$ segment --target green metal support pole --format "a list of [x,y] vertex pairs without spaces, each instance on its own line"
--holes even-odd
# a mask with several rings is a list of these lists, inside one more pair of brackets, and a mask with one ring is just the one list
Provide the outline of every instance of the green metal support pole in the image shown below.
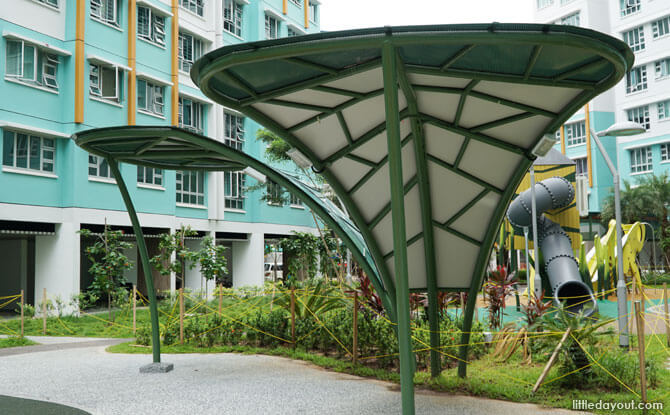
[[420,120],[416,96],[407,76],[402,59],[398,55],[397,60],[399,85],[405,96],[410,114],[419,190],[421,209],[427,288],[428,308],[427,312],[428,316],[430,333],[430,347],[431,377],[438,377],[441,372],[441,356],[439,352],[440,342],[436,266],[435,248],[434,241],[432,205],[430,194],[430,186],[426,154],[425,139],[422,122]]
[[413,377],[414,359],[412,348],[410,322],[407,254],[403,183],[401,144],[399,116],[397,70],[395,49],[390,39],[383,41],[382,52],[382,59],[386,117],[390,183],[392,208],[391,214],[392,218],[397,309],[400,370],[402,409],[403,415],[411,415],[415,414]]
[[143,271],[148,293],[152,334],[152,341],[153,363],[160,363],[160,344],[159,325],[157,303],[149,259],[148,252],[143,234],[135,209],[115,159],[107,158],[110,169],[114,177],[128,212],[136,239]]

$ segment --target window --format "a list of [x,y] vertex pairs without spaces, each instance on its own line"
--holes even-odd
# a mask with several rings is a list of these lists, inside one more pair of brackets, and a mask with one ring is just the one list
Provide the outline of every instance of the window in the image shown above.
[[201,134],[203,133],[203,105],[190,99],[179,97],[179,127],[187,129],[195,132]]
[[224,112],[224,143],[229,146],[241,151],[244,143],[244,118]]
[[652,156],[651,147],[643,147],[630,150],[631,163],[631,173],[639,173],[648,172],[652,170]]
[[567,145],[570,146],[582,144],[586,142],[586,134],[585,121],[580,121],[580,122],[568,124],[565,124],[564,129]]
[[661,153],[661,161],[670,161],[670,143],[664,143],[660,145]]
[[578,12],[571,14],[560,19],[560,24],[563,25],[567,25],[580,26],[580,14],[581,13]]
[[4,132],[3,153],[3,165],[13,167],[52,173],[54,172],[55,158],[55,140],[51,138],[47,138],[28,134],[5,130]]
[[309,20],[313,22],[318,22],[318,6],[317,4],[310,1],[309,4]]
[[624,42],[628,44],[634,52],[640,51],[645,49],[644,32],[643,26],[640,26],[629,31],[622,33]]
[[90,11],[91,15],[94,19],[120,28],[120,21],[118,11],[118,0],[90,0]]
[[59,60],[58,56],[41,50],[36,46],[21,40],[7,40],[6,53],[6,76],[15,79],[25,82],[46,87],[57,91],[59,87],[57,79],[57,75]]
[[200,16],[204,16],[204,0],[180,0],[180,4],[183,8],[192,12]]
[[186,33],[180,32],[179,35],[179,48],[178,52],[179,62],[179,69],[185,72],[189,72],[194,62],[202,56],[203,48],[202,41],[191,35]]
[[204,206],[204,181],[205,173],[201,171],[176,171],[176,202],[179,203]]
[[561,136],[560,129],[555,132],[555,138],[556,142],[560,142],[561,138]]
[[553,0],[537,0],[537,8],[540,9],[546,7],[547,7],[553,4]]
[[620,0],[620,4],[621,16],[624,17],[634,13],[640,10],[640,6],[641,0]]
[[137,182],[139,183],[157,186],[163,186],[163,176],[162,169],[141,166],[137,166]]
[[242,21],[243,11],[243,7],[234,0],[225,0],[224,5],[223,18],[224,16],[224,30],[237,36],[241,37]]
[[290,193],[290,205],[294,207],[302,207],[303,205],[301,200],[296,196],[292,193]]
[[151,82],[141,79],[137,79],[137,105],[138,109],[158,115],[162,116],[164,113],[164,87],[150,83]]
[[657,103],[658,118],[659,120],[663,120],[670,119],[670,100],[666,100]]
[[89,154],[89,162],[88,173],[89,177],[95,177],[107,179],[112,178],[112,174],[106,159],[104,158]]
[[655,75],[656,79],[662,78],[667,76],[670,75],[670,58],[666,58],[655,62]]
[[626,74],[626,93],[630,94],[635,92],[642,91],[647,89],[647,80],[646,65],[635,67],[632,70]]
[[266,14],[265,17],[265,35],[267,39],[275,39],[279,37],[280,29],[280,22],[276,19],[271,16]]
[[284,189],[278,184],[268,179],[266,183],[266,197],[268,201],[268,204],[275,205],[281,205],[283,198]]
[[224,172],[224,202],[225,208],[243,210],[244,206],[245,192],[244,194],[245,178],[244,172]]
[[668,35],[670,32],[670,15],[663,18],[655,21],[651,24],[653,38],[656,38]]
[[646,130],[650,129],[649,105],[638,107],[627,110],[627,117],[629,121],[633,121],[643,126]]
[[300,8],[302,7],[302,0],[290,0],[293,4]]
[[588,174],[588,171],[587,158],[585,157],[581,158],[578,158],[573,160],[576,164],[576,175],[579,176],[584,176]]
[[161,15],[157,15],[151,8],[138,6],[137,23],[137,35],[138,37],[147,41],[161,46],[165,46],[165,17]]
[[39,2],[53,7],[58,8],[59,4],[58,5],[58,0],[36,0]]
[[98,64],[90,64],[89,83],[89,87],[90,95],[96,97],[106,100],[120,103],[122,99],[123,70],[118,67],[109,65],[105,66]]
[[288,27],[287,37],[294,37],[299,35],[299,33],[290,27]]

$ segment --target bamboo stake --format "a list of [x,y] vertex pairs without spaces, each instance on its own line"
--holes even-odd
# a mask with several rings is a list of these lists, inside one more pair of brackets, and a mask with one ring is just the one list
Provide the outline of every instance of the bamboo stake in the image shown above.
[[46,288],[43,288],[43,301],[42,306],[43,326],[43,334],[46,335],[47,319],[47,292]]
[[292,288],[290,294],[290,302],[291,324],[291,335],[292,343],[294,348],[296,347],[295,334],[295,290],[296,289]]
[[183,288],[179,288],[179,307],[180,335],[180,344],[184,344],[184,309],[183,292]]
[[543,371],[534,386],[532,391],[533,395],[539,388],[541,384],[548,374],[556,359],[559,351],[570,334],[573,328],[568,328],[557,345],[552,354]]
[[667,282],[663,284],[664,300],[664,312],[666,333],[667,343],[670,348],[670,313],[669,311]]
[[218,312],[220,316],[222,313],[222,305],[223,289],[223,285],[221,284],[219,285],[218,302]]
[[137,332],[136,331],[136,295],[137,291],[136,286],[137,285],[133,284],[132,298],[133,314],[133,333]]
[[[20,337],[23,338],[24,334],[24,299],[25,301],[24,294],[24,290],[21,290],[21,309],[20,307],[21,315],[21,320]],[[666,302],[666,318],[667,316],[667,300]]]
[[358,347],[358,306],[358,293],[356,290],[354,293],[353,323],[353,345],[352,349],[353,355],[353,361],[354,367],[357,363]]
[[[638,348],[640,371],[641,398],[643,403],[647,403],[647,387],[645,362],[645,346],[644,323],[642,314],[640,301],[636,301],[634,305],[637,329],[638,341]],[[645,408],[642,413],[646,413]]]

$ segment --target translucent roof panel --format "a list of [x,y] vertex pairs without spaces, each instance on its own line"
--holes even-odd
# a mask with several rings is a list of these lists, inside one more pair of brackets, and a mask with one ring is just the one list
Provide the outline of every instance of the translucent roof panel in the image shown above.
[[[208,98],[241,112],[273,131],[306,156],[339,196],[364,238],[386,285],[394,286],[391,200],[386,123],[385,95],[393,92],[383,87],[382,46],[391,44],[397,67],[398,93],[405,213],[410,289],[424,290],[430,285],[443,290],[468,290],[481,281],[496,232],[514,190],[535,158],[531,151],[545,134],[554,134],[558,127],[587,102],[617,83],[633,64],[633,54],[623,42],[601,33],[571,26],[493,23],[487,24],[381,28],[325,33],[229,46],[210,52],[195,63],[190,76]],[[429,257],[434,257],[435,276],[427,273]]]

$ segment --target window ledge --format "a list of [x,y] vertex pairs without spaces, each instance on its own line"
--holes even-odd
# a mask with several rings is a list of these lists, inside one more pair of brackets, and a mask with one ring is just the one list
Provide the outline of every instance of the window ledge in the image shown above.
[[670,79],[670,73],[669,75],[665,75],[656,77],[654,79],[656,82],[665,80]]
[[648,91],[648,88],[646,88],[641,90],[632,92],[626,92],[625,96],[627,97],[642,94]]
[[26,168],[22,168],[10,166],[6,166],[2,165],[2,172],[20,174],[36,176],[57,179],[58,177],[56,174],[37,170],[34,170]]
[[158,185],[151,184],[138,182],[137,185],[138,188],[143,188],[153,190],[165,191],[166,190],[165,187]]
[[291,204],[290,207],[294,209],[298,209],[303,210],[305,209],[305,207],[301,205],[297,205]]
[[663,160],[659,163],[662,164],[666,164],[670,163],[670,159],[668,160]]
[[630,172],[630,176],[635,176],[640,175],[649,174],[653,173],[653,170],[647,170],[647,171],[631,173]]
[[89,95],[89,98],[92,100],[96,101],[110,105],[121,108],[123,108],[123,105],[119,103],[109,100],[99,97],[93,95]]
[[195,17],[204,21],[206,21],[205,16],[204,18],[205,11],[203,7],[203,16],[201,16],[195,12],[192,11],[180,5],[179,8],[180,10],[184,11],[189,14]]
[[670,121],[670,117],[662,119],[660,119],[657,120],[657,122],[661,123],[668,122]]
[[102,177],[90,176],[89,175],[88,180],[92,182],[96,182],[110,184],[116,184],[116,182],[114,178],[108,178]]
[[59,91],[36,84],[20,80],[20,79],[9,76],[5,76],[6,81],[26,86],[47,92],[57,95],[59,94]]
[[641,13],[641,10],[636,10],[638,11],[633,12],[623,15],[621,15],[620,19],[625,19],[631,16],[633,16]]
[[104,21],[95,16],[91,15],[89,15],[91,18],[91,20],[116,30],[122,33],[123,33],[123,29],[118,26],[112,24]]
[[137,36],[137,39],[146,43],[152,45],[161,49],[164,50],[166,49],[166,46],[161,44],[144,38],[139,36]]
[[37,0],[32,0],[33,2],[38,4],[46,8],[56,12],[60,12],[60,7],[56,6],[52,6],[52,5],[41,2]]
[[166,119],[164,115],[162,115],[155,113],[142,109],[137,109],[138,113],[139,113],[157,118],[164,120]]
[[245,214],[247,213],[246,210],[241,209],[229,208],[224,208],[224,212],[228,212],[241,214]]
[[567,145],[566,144],[566,148],[574,148],[586,145],[586,141],[585,141],[582,143]]
[[207,206],[190,204],[177,202],[176,205],[178,207],[189,208],[196,209],[207,210]]
[[224,33],[229,35],[239,40],[244,41],[244,38],[241,37],[236,34],[224,29]]

